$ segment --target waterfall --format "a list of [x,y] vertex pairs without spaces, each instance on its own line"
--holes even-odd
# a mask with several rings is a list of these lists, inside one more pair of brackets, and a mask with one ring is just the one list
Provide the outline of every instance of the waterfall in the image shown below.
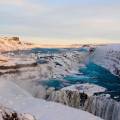
[[115,100],[108,98],[104,96],[95,96],[87,97],[89,98],[85,100],[85,102],[84,106],[81,106],[81,94],[83,94],[78,91],[62,90],[58,91],[53,91],[50,95],[49,93],[49,98],[48,96],[47,100],[56,102],[64,104],[69,106],[72,107],[80,109],[82,109],[95,115],[100,117],[105,120],[120,120],[120,103],[115,101]]
[[84,109],[84,110],[89,112],[104,119],[105,120],[120,120],[120,104],[114,100],[110,99],[107,98],[102,96],[103,97],[99,96],[95,96],[88,98],[88,99],[85,104]]
[[50,94],[47,100],[56,102],[64,104],[72,107],[79,108],[80,106],[80,93],[75,91],[63,90],[59,90],[61,91],[56,91],[52,92],[51,96]]

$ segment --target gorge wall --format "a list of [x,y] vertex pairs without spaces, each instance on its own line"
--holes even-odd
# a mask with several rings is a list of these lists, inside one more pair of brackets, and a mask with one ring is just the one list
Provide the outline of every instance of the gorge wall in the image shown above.
[[119,44],[117,45],[109,45],[101,46],[97,47],[95,51],[91,56],[90,58],[92,59],[89,59],[93,61],[92,62],[96,63],[96,64],[101,66],[105,68],[111,72],[113,74],[120,77],[120,46]]
[[[88,97],[87,95],[87,99],[86,99],[83,101],[81,99],[81,93],[80,93],[77,91],[61,90],[59,91],[51,91],[51,94],[49,91],[49,94],[47,98],[47,100],[56,102],[61,103],[65,105],[79,109],[82,109],[91,113],[95,115],[100,117],[105,120],[120,120],[120,103],[115,101],[116,100],[113,100],[104,96],[92,96]],[[84,104],[80,102],[86,102]]]

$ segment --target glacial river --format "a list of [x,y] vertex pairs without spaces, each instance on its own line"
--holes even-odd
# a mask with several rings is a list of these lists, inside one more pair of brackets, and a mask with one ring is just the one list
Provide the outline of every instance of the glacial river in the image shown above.
[[[57,89],[61,89],[61,88],[75,84],[90,83],[98,85],[106,88],[107,90],[104,94],[110,94],[113,99],[120,101],[120,78],[117,77],[112,74],[107,70],[102,67],[97,65],[93,63],[89,63],[86,67],[80,68],[79,73],[80,71],[80,74],[76,74],[67,76],[62,80],[53,79],[46,81],[42,82],[42,84],[49,87],[53,87]],[[99,93],[99,94],[103,94],[103,93]]]

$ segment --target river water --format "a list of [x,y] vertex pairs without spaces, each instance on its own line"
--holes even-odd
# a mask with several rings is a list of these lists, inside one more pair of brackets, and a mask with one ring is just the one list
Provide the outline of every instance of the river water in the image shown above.
[[111,98],[116,99],[114,100],[120,101],[120,78],[119,78],[116,76],[115,76],[109,72],[109,71],[104,68],[93,63],[89,63],[89,64],[85,66],[87,67],[80,68],[79,73],[80,71],[80,74],[76,74],[67,76],[62,80],[53,79],[46,81],[42,81],[42,84],[47,86],[49,87],[53,87],[58,90],[58,89],[62,89],[61,88],[75,84],[90,83],[98,85],[106,88],[108,90],[103,93],[96,93],[99,94],[110,94],[111,96]]
[[[78,74],[74,74],[67,76],[65,76],[62,80],[58,79],[52,79],[44,81],[40,81],[40,85],[41,84],[48,87],[53,87],[57,90],[61,89],[61,88],[75,84],[90,83],[98,85],[106,88],[108,90],[103,93],[106,94],[110,94],[112,98],[118,101],[120,101],[120,78],[110,73],[109,71],[102,67],[97,65],[92,62],[92,57],[89,57],[89,61],[88,59],[87,64],[85,63],[86,64],[85,67],[80,68],[79,72]],[[63,51],[69,51],[74,49],[47,49],[43,48],[43,49],[36,48],[31,51],[29,51],[30,54],[31,52],[36,54],[40,53],[49,54],[59,53]],[[88,52],[87,50],[83,49],[79,49],[76,51],[83,52]],[[24,51],[22,52],[27,54],[29,53]],[[97,93],[100,94],[104,94],[102,93]],[[18,54],[18,53],[19,52],[15,53]]]

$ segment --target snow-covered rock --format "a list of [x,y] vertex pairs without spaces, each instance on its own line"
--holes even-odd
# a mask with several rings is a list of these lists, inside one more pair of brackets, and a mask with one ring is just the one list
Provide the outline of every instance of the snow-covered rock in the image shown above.
[[18,37],[0,37],[0,50],[1,52],[5,51],[9,51],[13,50],[12,51],[17,50],[21,49],[20,50],[22,49],[26,49],[27,47],[24,43],[20,41]]
[[95,51],[92,55],[91,58],[93,61],[95,63],[107,69],[112,73],[115,75],[120,77],[120,44],[115,44],[113,45],[106,45],[97,47]]
[[58,102],[72,107],[79,108],[81,105],[81,99],[83,98],[80,96],[84,94],[85,95],[85,99],[83,100],[85,100],[89,97],[93,96],[94,94],[95,93],[104,92],[106,89],[102,87],[96,85],[85,83],[87,84],[78,84],[66,87],[58,91],[54,91],[53,89],[53,91],[49,93],[47,100],[52,101]]
[[[16,55],[13,56],[9,55],[11,56],[4,54],[6,55],[1,55],[2,62],[0,64],[0,72],[2,76],[0,79],[8,79],[18,81],[18,80],[25,81],[36,81],[54,79],[60,79],[67,75],[69,75],[75,73],[79,73],[79,67],[80,67],[82,62],[83,62],[87,55],[87,53],[83,53],[71,51],[72,52],[65,52],[67,53],[61,52],[63,53],[56,54],[51,57],[50,55],[48,56],[44,55],[46,54],[41,54],[42,58],[40,58],[37,60],[34,58],[30,57],[30,55],[28,54],[23,56],[17,55],[17,58]],[[48,61],[47,63],[39,64],[38,60],[44,60]],[[4,57],[4,62],[3,60]],[[37,66],[36,64],[37,62]],[[4,75],[5,74],[7,75]]]
[[28,114],[23,114],[17,113],[17,112],[10,109],[1,105],[0,106],[0,120],[35,120],[35,119],[32,115]]
[[87,94],[88,96],[92,96],[95,94],[93,93],[105,92],[106,90],[106,88],[93,84],[86,83],[84,84],[78,84],[66,87],[61,90],[64,90],[77,91],[81,93],[83,92]]

